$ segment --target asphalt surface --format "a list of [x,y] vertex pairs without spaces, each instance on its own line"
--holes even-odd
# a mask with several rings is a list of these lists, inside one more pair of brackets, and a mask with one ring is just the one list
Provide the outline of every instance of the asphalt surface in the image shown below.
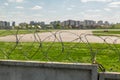
[[0,36],[0,41],[9,42],[17,42],[15,41],[24,42],[42,42],[40,41],[45,42],[52,42],[50,41],[55,42],[80,42],[87,43],[85,42],[98,43],[111,43],[118,44],[120,43],[120,39],[119,37],[111,36],[96,36],[92,35],[92,31],[90,30],[59,30],[61,31],[49,32],[42,33],[28,34],[16,35],[12,35],[1,37]]

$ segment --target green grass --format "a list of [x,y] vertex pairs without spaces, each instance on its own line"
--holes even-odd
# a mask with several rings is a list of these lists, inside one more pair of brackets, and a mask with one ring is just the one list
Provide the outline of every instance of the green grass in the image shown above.
[[[120,66],[119,68],[120,62],[119,60],[120,56],[120,44],[114,44],[116,45],[110,44],[104,44],[92,43],[88,45],[89,44],[83,43],[72,43],[66,42],[62,44],[60,42],[56,42],[52,43],[53,42],[36,43],[21,43],[17,44],[12,42],[0,42],[0,59],[5,59],[22,60],[27,60],[44,61],[49,61],[66,62],[72,62],[87,63],[91,63],[91,59],[95,54],[96,56],[96,61],[104,66],[107,70],[108,71],[115,71],[120,72]],[[61,45],[65,44],[64,45],[64,46]]]
[[103,30],[101,31],[92,31],[93,34],[97,36],[120,36],[120,31],[118,29],[117,31],[113,30],[115,31],[111,30],[106,31],[108,30]]
[[112,26],[115,26],[112,28],[116,29],[120,29],[120,24],[116,24]]
[[[27,34],[36,32],[36,30],[17,30],[19,31],[15,30],[0,30],[0,36],[15,35],[18,34]],[[50,32],[52,30],[48,31],[50,30],[40,30],[37,32]]]

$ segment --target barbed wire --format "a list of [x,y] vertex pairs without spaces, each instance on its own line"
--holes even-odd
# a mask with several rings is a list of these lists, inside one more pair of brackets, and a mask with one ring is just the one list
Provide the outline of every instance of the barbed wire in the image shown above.
[[[51,31],[47,30],[45,33],[41,33],[40,34],[41,30],[35,30],[31,33],[27,34],[19,34],[20,30],[18,28],[15,32],[15,33],[10,30],[5,30],[5,31],[0,33],[0,34],[7,33],[8,31],[12,34],[4,36],[2,36],[0,38],[0,45],[1,43],[0,52],[0,59],[5,59],[30,60],[49,61],[75,62],[89,62],[101,65],[98,58],[102,54],[103,56],[107,54],[108,56],[112,54],[117,58],[118,61],[120,61],[120,40],[119,36],[94,36],[91,32],[90,34],[86,33],[80,33],[77,29],[78,33],[73,32],[76,30],[71,31],[69,30],[61,30]],[[30,30],[25,30],[28,31]],[[109,54],[110,52],[111,54]],[[103,66],[102,68],[104,68]],[[103,54],[104,53],[106,54]]]

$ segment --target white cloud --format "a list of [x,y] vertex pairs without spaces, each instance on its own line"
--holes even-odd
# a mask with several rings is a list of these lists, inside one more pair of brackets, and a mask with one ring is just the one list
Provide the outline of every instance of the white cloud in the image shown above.
[[16,6],[17,9],[24,9],[24,7],[20,6]]
[[53,13],[56,13],[58,11],[54,10],[51,10],[47,12]]
[[8,2],[18,2],[19,3],[25,1],[23,0],[8,0]]
[[71,5],[66,9],[69,11],[73,10],[76,6],[77,5]]
[[6,6],[10,5],[8,3],[4,3],[5,7]]
[[39,6],[37,5],[32,8],[30,9],[37,10],[41,10],[42,8],[42,6]]
[[120,1],[118,2],[111,2],[109,5],[109,7],[116,8],[120,7]]
[[113,8],[117,8],[120,7],[119,5],[109,5],[109,7]]
[[9,12],[10,15],[24,15],[24,12],[16,11],[18,12]]
[[23,0],[16,0],[16,2],[23,2]]
[[80,1],[85,3],[88,2],[92,2],[90,1],[95,2],[111,2],[113,0],[82,0]]
[[102,15],[98,14],[83,14],[83,18],[86,19],[99,20],[102,18]]
[[102,11],[98,9],[95,9],[91,10],[87,10],[87,12],[98,12]]
[[72,8],[77,7],[75,5],[71,5]]
[[110,4],[116,5],[120,5],[120,1],[118,2],[111,2]]
[[8,0],[8,2],[15,2],[15,0]]
[[105,11],[111,11],[111,9],[109,8],[104,8]]
[[71,11],[73,9],[71,8],[67,8],[68,11]]
[[35,17],[42,17],[44,15],[40,14],[35,14],[31,16]]

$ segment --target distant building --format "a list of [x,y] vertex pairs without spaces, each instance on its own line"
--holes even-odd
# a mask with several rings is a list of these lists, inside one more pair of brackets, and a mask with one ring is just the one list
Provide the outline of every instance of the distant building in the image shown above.
[[50,25],[53,26],[54,29],[56,29],[60,28],[61,24],[61,22],[59,21],[54,21],[50,22]]
[[64,26],[64,27],[69,25],[69,22],[68,21],[64,21],[63,23],[62,21],[62,26]]
[[97,21],[89,20],[84,20],[84,26],[83,24],[84,28],[85,28],[92,29],[90,28],[95,28],[96,22]]
[[97,23],[95,21],[91,20],[84,20],[84,26],[93,26]]
[[24,22],[23,23],[19,23],[19,28],[22,29],[26,29],[30,26],[27,25],[29,24]]
[[83,29],[84,27],[84,21],[76,21],[76,25],[79,29]]
[[75,24],[76,27],[78,27],[82,24],[81,23],[80,21],[76,21]]
[[0,21],[0,29],[4,28],[3,27],[3,21]]
[[86,23],[84,21],[80,21],[80,25],[84,25]]
[[76,28],[74,29],[78,28],[76,29],[82,29],[86,27],[84,26],[93,26],[97,23],[95,21],[91,20],[79,21],[72,20],[68,20],[63,22],[62,21],[62,26],[69,28]]
[[35,25],[35,22],[34,21],[30,21],[30,25]]
[[[72,29],[70,28],[77,29],[92,29],[93,28],[94,29],[95,28],[109,26],[110,25],[108,21],[103,22],[102,20],[101,20],[97,22],[93,20],[87,20],[81,21],[71,20],[67,20],[62,22],[58,21],[53,21],[49,23],[51,24],[46,25],[48,24],[44,24],[46,23],[42,21],[43,22],[34,21],[30,21],[30,23],[29,24],[23,23],[19,25],[22,25],[22,28],[25,28],[26,25],[27,28],[31,28],[32,30],[32,28],[47,29],[47,27],[50,28],[59,29],[63,28],[64,29]],[[0,21],[0,29],[7,28],[11,28],[9,27],[10,23],[5,21]],[[12,26],[15,26],[15,22],[12,22]]]
[[43,29],[45,29],[45,22],[41,21],[43,22],[40,22],[30,21],[29,25],[34,26],[39,26]]
[[11,29],[13,27],[10,26],[10,22],[4,21],[0,21],[0,29]]
[[97,22],[97,25],[101,26],[104,25],[103,21],[101,20]]
[[62,26],[65,28],[69,28],[76,27],[76,24],[80,24],[75,22],[77,21],[73,20],[68,20],[63,22],[62,21]]
[[104,22],[105,26],[109,26],[109,22],[107,21]]
[[41,26],[45,26],[45,22],[41,22],[40,24]]
[[40,22],[39,26],[40,25],[42,29],[43,29],[47,28],[45,26],[45,22],[41,21],[43,22]]
[[53,21],[49,23],[52,25],[60,24],[60,21]]
[[75,26],[75,22],[77,21],[72,20],[68,20],[69,24],[69,26]]
[[13,27],[15,27],[15,21],[13,21],[12,24]]

